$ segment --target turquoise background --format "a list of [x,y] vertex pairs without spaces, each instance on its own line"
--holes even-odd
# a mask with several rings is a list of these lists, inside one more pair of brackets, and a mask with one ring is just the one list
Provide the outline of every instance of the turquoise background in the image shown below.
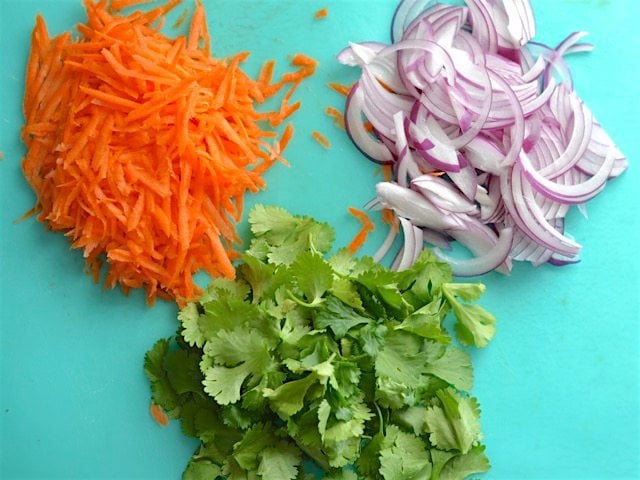
[[[498,334],[486,350],[472,352],[476,376],[475,394],[481,401],[483,430],[493,468],[485,479],[640,479],[640,404],[639,225],[640,171],[638,73],[640,0],[533,0],[540,40],[555,44],[574,30],[588,30],[596,51],[570,58],[577,90],[629,158],[631,168],[589,204],[589,220],[575,213],[569,218],[569,230],[584,246],[582,263],[561,269],[518,264],[509,278],[494,274],[482,278],[488,288],[482,304],[498,316]],[[176,306],[162,301],[148,309],[139,291],[125,298],[119,290],[105,291],[84,274],[81,253],[70,250],[66,237],[50,233],[32,218],[17,224],[13,222],[34,204],[34,196],[20,173],[20,160],[25,150],[19,140],[24,69],[35,12],[43,12],[52,32],[58,33],[85,19],[80,0],[0,0],[0,150],[5,154],[0,163],[0,479],[143,479],[178,479],[196,443],[182,435],[177,422],[162,430],[148,414],[149,390],[142,368],[143,355],[156,339],[169,336],[176,330]],[[248,207],[256,202],[272,203],[331,222],[337,228],[337,245],[345,245],[359,228],[347,212],[348,206],[362,206],[373,194],[375,167],[362,158],[323,112],[326,105],[341,106],[342,98],[324,86],[329,81],[350,82],[357,74],[332,59],[348,41],[387,40],[393,0],[291,0],[235,1],[205,0],[216,56],[249,49],[253,56],[248,70],[273,57],[284,70],[288,54],[304,52],[320,60],[319,72],[297,94],[304,107],[294,116],[296,134],[286,155],[292,167],[277,166],[267,174],[268,190],[247,199]],[[325,133],[334,145],[326,151],[309,138],[313,128]],[[380,226],[364,250],[372,254],[386,233]],[[330,17],[320,22],[313,20],[313,12],[327,5]]]

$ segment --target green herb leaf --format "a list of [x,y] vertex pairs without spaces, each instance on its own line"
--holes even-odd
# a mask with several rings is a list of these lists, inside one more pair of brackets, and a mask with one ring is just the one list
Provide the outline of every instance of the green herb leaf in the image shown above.
[[465,288],[459,288],[454,284],[442,284],[442,290],[445,297],[451,306],[458,321],[455,327],[459,338],[461,342],[467,345],[474,345],[478,347],[485,347],[495,334],[495,317],[477,304],[468,305],[456,300],[457,294],[462,298],[470,298],[474,299],[480,289],[473,287],[473,284],[465,284],[472,286]]
[[314,314],[314,322],[315,328],[320,329],[329,328],[338,339],[344,337],[349,330],[358,325],[369,323],[372,321],[359,313],[353,308],[334,297],[330,295],[325,302],[317,308]]
[[289,270],[290,275],[294,278],[299,288],[306,298],[308,304],[315,305],[319,303],[325,292],[331,288],[333,283],[333,271],[330,265],[319,254],[312,252],[303,252],[296,257]]
[[463,453],[469,452],[472,446],[476,445],[482,437],[479,422],[480,411],[476,399],[471,397],[462,397],[449,388],[437,392],[437,397],[440,401],[440,405],[435,405],[428,408],[426,421],[431,443],[439,449],[448,450],[457,450]]
[[249,249],[239,258],[236,280],[214,279],[198,301],[186,305],[178,316],[181,325],[177,339],[160,339],[145,356],[145,373],[150,379],[153,398],[171,417],[180,419],[183,432],[202,441],[183,474],[186,480],[214,479],[222,475],[227,480],[310,480],[301,463],[309,460],[326,472],[325,478],[336,480],[454,480],[489,469],[481,439],[478,402],[465,394],[472,388],[473,378],[470,357],[464,350],[454,347],[443,322],[451,309],[457,319],[456,330],[461,343],[484,346],[494,334],[496,319],[475,304],[485,288],[479,284],[452,284],[451,269],[425,250],[411,268],[396,273],[376,263],[369,257],[355,257],[344,249],[325,260],[333,238],[332,228],[309,217],[293,215],[281,208],[258,206],[248,214],[253,237]]

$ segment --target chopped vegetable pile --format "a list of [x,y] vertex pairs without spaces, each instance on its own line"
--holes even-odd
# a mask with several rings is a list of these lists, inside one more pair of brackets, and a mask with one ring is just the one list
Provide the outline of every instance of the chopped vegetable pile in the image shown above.
[[[146,12],[118,13],[118,8],[145,2],[127,1],[85,1],[87,22],[78,26],[79,38],[74,39],[69,31],[50,39],[43,17],[38,16],[33,32],[24,99],[25,124],[21,135],[28,149],[23,165],[24,175],[36,193],[38,217],[52,230],[65,232],[75,248],[83,249],[88,270],[98,279],[104,259],[109,263],[105,283],[110,289],[118,283],[124,289],[145,287],[150,303],[159,295],[169,298],[192,299],[200,292],[191,275],[202,268],[213,276],[235,277],[232,260],[237,257],[235,223],[242,217],[243,197],[247,191],[255,192],[266,186],[262,174],[279,160],[294,130],[289,123],[278,140],[275,128],[299,108],[300,102],[289,103],[299,83],[314,72],[316,62],[302,54],[294,55],[292,64],[297,70],[284,74],[281,80],[272,81],[274,62],[267,62],[256,81],[248,77],[239,67],[249,54],[241,53],[226,59],[215,59],[209,55],[210,41],[204,7],[197,1],[187,37],[169,38],[159,31],[167,12],[181,2],[175,0]],[[285,88],[286,92],[277,111],[259,111],[255,107]]]
[[[603,190],[607,180],[623,173],[628,162],[574,90],[565,55],[592,50],[592,45],[580,43],[586,32],[572,33],[554,49],[533,41],[535,22],[529,0],[466,0],[464,7],[422,0],[402,0],[393,16],[391,45],[378,42],[353,43],[337,55],[341,63],[362,68],[362,76],[351,89],[346,105],[345,124],[350,136],[359,149],[373,161],[393,166],[393,180],[377,184],[376,200],[370,207],[391,208],[403,219],[404,246],[397,256],[396,265],[409,266],[418,256],[424,242],[446,250],[454,240],[472,252],[473,259],[463,260],[436,250],[437,255],[451,264],[455,275],[472,277],[495,269],[508,274],[514,260],[561,265],[578,262],[581,246],[565,230],[565,217],[573,204],[584,212],[584,204]],[[376,257],[384,257],[393,242],[385,242]]]
[[473,382],[471,360],[465,350],[452,345],[452,338],[442,324],[449,312],[453,311],[457,336],[462,344],[485,347],[495,333],[495,318],[475,303],[484,291],[483,284],[452,283],[450,267],[436,259],[428,250],[423,251],[411,268],[396,273],[377,264],[369,257],[356,258],[345,249],[327,257],[335,235],[330,226],[307,217],[295,216],[278,207],[257,205],[248,216],[254,238],[241,260],[236,279],[215,279],[197,302],[189,303],[179,314],[181,326],[175,339],[160,339],[146,355],[144,368],[152,384],[153,401],[181,423],[184,433],[202,440],[185,471],[184,480],[213,479],[222,474],[229,480],[249,478],[279,480],[314,478],[305,474],[302,460],[311,460],[326,473],[325,479],[458,479],[490,469],[484,452],[477,400],[469,395]]

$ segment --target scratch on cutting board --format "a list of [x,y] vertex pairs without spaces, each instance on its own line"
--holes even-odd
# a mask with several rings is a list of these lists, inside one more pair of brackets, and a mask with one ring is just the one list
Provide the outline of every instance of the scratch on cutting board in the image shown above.
[[603,7],[609,5],[611,2],[611,0],[564,0],[568,3],[592,4],[598,7]]

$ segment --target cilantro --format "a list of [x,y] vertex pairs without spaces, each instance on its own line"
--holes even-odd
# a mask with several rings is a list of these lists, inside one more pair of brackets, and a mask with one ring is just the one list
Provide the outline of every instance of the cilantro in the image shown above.
[[451,306],[458,321],[455,328],[459,338],[465,345],[474,345],[478,347],[485,347],[495,334],[495,317],[477,304],[469,305],[459,301],[456,297],[459,297],[465,300],[476,300],[485,288],[475,284],[455,284],[447,283],[442,285],[442,291]]
[[334,235],[331,228],[308,217],[296,216],[280,208],[257,205],[248,215],[253,236],[249,249],[240,257],[235,280],[215,279],[196,302],[187,304],[179,313],[180,331],[175,339],[160,339],[146,355],[144,369],[151,383],[153,400],[180,422],[184,433],[201,440],[184,473],[184,480],[225,478],[229,480],[312,480],[302,467],[307,460],[324,470],[327,480],[453,480],[489,470],[479,423],[480,410],[475,398],[468,396],[474,380],[469,354],[455,345],[443,322],[450,312],[457,318],[456,335],[463,345],[485,346],[495,333],[495,318],[476,304],[485,289],[481,284],[452,283],[451,269],[425,250],[412,267],[399,273],[385,268],[368,257],[357,258],[344,249],[327,258]]

